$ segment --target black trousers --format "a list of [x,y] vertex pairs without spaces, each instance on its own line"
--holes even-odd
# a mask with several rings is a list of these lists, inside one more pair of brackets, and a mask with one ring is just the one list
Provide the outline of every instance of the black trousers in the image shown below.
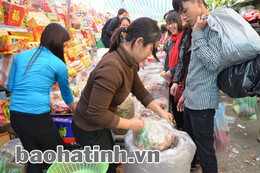
[[190,136],[193,140],[196,145],[197,149],[193,162],[195,162],[198,156],[200,160],[200,164],[204,173],[216,173],[218,172],[217,161],[215,153],[214,144],[214,140],[213,136],[214,132],[214,120],[215,110],[213,109],[197,110],[193,110],[186,107],[184,109],[184,129]]
[[[174,96],[171,95],[169,90],[169,100],[171,104],[173,116],[176,123],[177,129],[184,129],[184,113],[182,112],[177,111],[177,104],[179,103],[174,101]],[[169,89],[170,91],[170,88]]]
[[[82,147],[87,146],[93,147],[94,145],[98,145],[100,146],[100,150],[113,150],[114,142],[113,138],[112,137],[111,130],[109,129],[105,129],[93,131],[86,131],[80,128],[72,121],[72,130],[75,137],[77,141]],[[109,164],[109,167],[107,173],[116,173],[117,164]]]
[[[26,150],[30,153],[33,150],[37,149],[42,151],[43,152],[49,149],[56,151],[56,146],[59,145],[63,145],[63,143],[60,135],[49,113],[34,115],[36,114],[28,114],[14,111],[10,111],[11,121],[11,125],[14,130],[18,135],[25,150]],[[45,164],[33,164],[29,162],[27,164],[27,173],[42,173],[42,169]]]

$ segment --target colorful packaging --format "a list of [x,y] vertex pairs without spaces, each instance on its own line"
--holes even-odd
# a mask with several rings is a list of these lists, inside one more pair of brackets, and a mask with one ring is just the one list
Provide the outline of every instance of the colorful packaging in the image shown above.
[[31,28],[35,28],[41,26],[46,26],[52,22],[46,17],[47,18],[39,17],[34,17],[32,18],[28,21],[28,26]]
[[30,42],[34,42],[34,35],[32,30],[28,30],[27,32],[11,31],[10,30],[10,35],[14,36],[27,37],[28,37],[28,41]]
[[4,25],[4,12],[3,3],[4,2],[0,1],[0,24],[3,25]]
[[55,13],[45,13],[49,20],[54,21],[58,21],[59,20],[57,14]]
[[0,103],[0,123],[6,122],[10,121],[10,117],[9,110],[10,103],[9,100],[2,100]]
[[12,53],[18,53],[20,48],[26,46],[28,41],[28,37],[12,36],[8,35],[4,35],[2,36],[2,40],[3,50],[1,51],[6,51]]
[[24,7],[8,3],[9,2],[3,2],[4,14],[4,20],[6,25],[15,26],[26,27],[27,23],[28,13],[28,9]]
[[42,33],[45,28],[45,26],[39,26],[35,28],[32,28],[34,36],[34,41],[36,42],[40,42],[41,36]]

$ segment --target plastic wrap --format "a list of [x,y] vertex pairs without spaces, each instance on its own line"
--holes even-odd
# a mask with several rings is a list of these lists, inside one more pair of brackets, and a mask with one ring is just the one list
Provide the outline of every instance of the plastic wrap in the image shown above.
[[223,59],[221,65],[218,70],[221,71],[226,68],[234,65],[242,63],[255,57],[260,51],[260,37],[256,32],[245,19],[242,18],[238,13],[231,9],[224,6],[219,7],[212,12],[212,15],[209,15],[207,21],[210,28],[218,32],[220,36],[222,44],[222,55]]
[[[144,68],[144,69],[139,70],[138,74],[145,87],[148,91],[160,105],[164,110],[168,110],[169,108],[169,94],[168,87],[169,81],[159,75],[163,69],[163,65],[162,67],[161,63],[157,63],[153,62],[154,63],[148,63]],[[136,103],[135,101],[136,114],[141,115],[139,114],[146,116],[149,114],[152,114],[152,112],[144,107],[137,101]],[[143,114],[145,111],[145,115]]]
[[0,158],[5,158],[7,162],[14,162],[15,160],[15,147],[18,146],[22,146],[22,144],[19,138],[15,139],[14,139],[7,142],[0,148]]
[[219,73],[217,81],[218,81],[218,85],[219,87],[224,93],[233,98],[238,98],[248,96],[253,96],[260,93],[260,55],[259,53],[257,57],[253,59],[238,65],[232,66],[226,69]]
[[153,117],[145,117],[141,118],[144,120],[145,125],[143,129],[139,132],[134,132],[134,138],[137,138],[134,142],[137,147],[142,150],[157,150],[162,151],[168,149],[171,145],[173,141],[175,136],[174,132],[173,127],[167,120],[159,118]]
[[214,119],[214,146],[217,153],[225,151],[228,145],[229,141],[229,128],[227,123],[225,120],[225,111],[226,105],[222,104],[219,104],[219,108],[216,111]]
[[51,94],[50,95],[51,105],[52,113],[70,113],[71,111],[70,109],[63,100],[61,96],[61,92],[59,91],[53,91],[49,93]]
[[246,121],[253,121],[257,120],[258,116],[257,96],[253,96],[255,97],[246,97],[233,99],[233,102],[232,107],[234,111],[238,116],[241,120]]
[[[160,153],[161,162],[159,164],[157,163],[148,163],[145,161],[142,163],[137,163],[137,162],[132,164],[128,163],[124,164],[123,166],[125,173],[157,173],[161,172],[166,173],[174,173],[172,172],[181,173],[190,173],[190,168],[196,149],[196,147],[194,143],[187,133],[173,129],[174,131],[175,136],[179,139],[177,146],[161,152]],[[128,156],[136,158],[134,154],[134,151],[142,151],[136,147],[134,143],[134,140],[133,131],[129,130],[125,137],[125,148],[127,152]]]

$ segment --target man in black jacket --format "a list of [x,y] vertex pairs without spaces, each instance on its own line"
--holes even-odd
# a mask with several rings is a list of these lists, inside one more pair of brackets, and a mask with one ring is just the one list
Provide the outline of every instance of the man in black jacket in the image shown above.
[[108,20],[102,29],[102,35],[101,37],[102,41],[106,48],[109,48],[110,46],[110,39],[115,29],[119,27],[119,19],[122,17],[124,17],[128,16],[128,12],[124,9],[122,8],[118,10],[118,12],[117,16]]

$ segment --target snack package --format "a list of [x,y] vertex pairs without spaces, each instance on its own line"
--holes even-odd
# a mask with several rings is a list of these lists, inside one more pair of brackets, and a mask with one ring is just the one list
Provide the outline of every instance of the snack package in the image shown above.
[[169,148],[170,147],[175,136],[174,132],[173,127],[167,120],[158,118],[153,116],[154,117],[145,117],[141,118],[144,120],[145,125],[143,129],[139,132],[135,132],[134,134],[135,138],[136,138],[135,143],[138,148],[142,150],[156,150],[163,151]]

